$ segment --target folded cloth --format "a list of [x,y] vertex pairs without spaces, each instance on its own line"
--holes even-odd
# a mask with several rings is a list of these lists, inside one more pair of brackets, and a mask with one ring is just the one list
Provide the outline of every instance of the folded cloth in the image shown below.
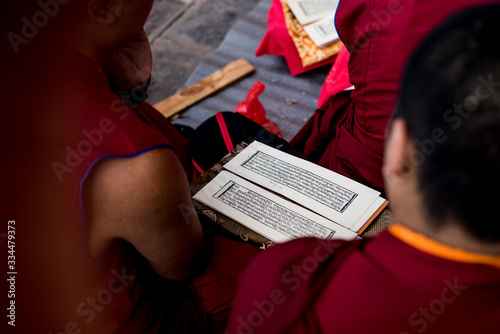
[[[334,57],[324,58],[326,59],[304,67],[299,53],[286,25],[285,16],[281,0],[273,0],[271,7],[268,14],[267,23],[267,29],[256,52],[257,57],[267,54],[279,56],[283,56],[285,59],[292,75],[297,75],[322,66],[330,64],[334,61]],[[301,43],[304,47],[307,44]]]

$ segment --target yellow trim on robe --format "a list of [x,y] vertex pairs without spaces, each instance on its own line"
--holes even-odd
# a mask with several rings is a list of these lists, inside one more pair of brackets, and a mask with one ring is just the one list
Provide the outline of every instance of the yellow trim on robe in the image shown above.
[[388,228],[389,232],[402,241],[422,251],[438,257],[454,261],[469,263],[484,264],[500,268],[500,255],[495,255],[478,253],[474,253],[440,243],[408,228],[399,224],[395,224]]

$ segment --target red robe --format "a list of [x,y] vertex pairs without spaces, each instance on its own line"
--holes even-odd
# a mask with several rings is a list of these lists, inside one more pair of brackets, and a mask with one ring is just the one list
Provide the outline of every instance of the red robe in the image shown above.
[[241,276],[237,294],[226,333],[230,334],[285,333],[365,333],[398,334],[421,333],[433,334],[452,333],[500,333],[500,256],[495,256],[470,253],[443,245],[398,224],[373,239],[349,242],[327,241],[311,238],[300,239],[276,246],[256,258]]

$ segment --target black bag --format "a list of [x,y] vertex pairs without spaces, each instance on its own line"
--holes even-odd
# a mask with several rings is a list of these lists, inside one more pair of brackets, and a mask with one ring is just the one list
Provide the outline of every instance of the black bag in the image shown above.
[[244,116],[238,113],[228,111],[224,112],[220,112],[203,122],[199,127],[194,130],[189,139],[189,151],[193,160],[193,165],[200,174],[217,163],[227,154],[233,150],[239,144],[245,142],[249,144],[255,140],[275,148],[295,155],[294,151],[287,141],[275,135],[258,124]]

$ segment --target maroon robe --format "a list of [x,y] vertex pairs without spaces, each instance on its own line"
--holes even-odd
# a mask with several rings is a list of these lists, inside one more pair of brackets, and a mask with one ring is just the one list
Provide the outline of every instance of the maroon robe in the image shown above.
[[393,334],[426,333],[431,334],[454,333],[500,333],[500,257],[470,253],[440,244],[397,224],[373,239],[349,242],[304,238],[275,246],[255,259],[241,276],[237,293],[226,334],[286,333],[374,333]]

